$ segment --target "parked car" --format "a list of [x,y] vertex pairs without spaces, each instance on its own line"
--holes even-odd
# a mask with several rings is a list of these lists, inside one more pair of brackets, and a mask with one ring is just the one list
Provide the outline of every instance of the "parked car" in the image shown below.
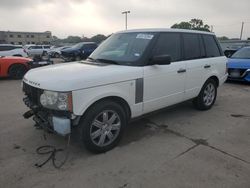
[[60,47],[57,47],[53,48],[48,51],[48,55],[53,58],[59,58],[61,55],[61,50],[67,49],[71,47],[68,46],[64,46]]
[[43,56],[48,54],[48,50],[50,49],[50,45],[26,45],[25,47],[25,51],[27,52],[30,57],[32,57],[36,55],[38,55]]
[[61,54],[62,58],[66,61],[76,61],[80,60],[85,59],[97,48],[97,44],[93,42],[81,42],[69,48],[62,50],[61,49]]
[[0,77],[10,77],[14,79],[21,79],[27,71],[28,71],[29,67],[28,63],[32,61],[33,60],[29,58],[19,57],[0,57]]
[[240,49],[244,47],[246,47],[250,45],[248,44],[239,44],[237,45],[232,45],[232,46],[227,48],[224,52],[225,56],[229,58],[236,52]]
[[228,79],[231,80],[245,81],[250,82],[250,47],[245,47],[243,48],[242,48],[233,54],[228,61],[227,68],[228,66],[228,72],[229,74]]
[[0,56],[15,56],[24,57],[28,57],[27,53],[25,51],[22,46],[18,45],[6,44],[0,44]]
[[159,109],[191,99],[198,110],[209,110],[215,102],[217,94],[217,89],[227,78],[226,59],[213,33],[189,30],[167,29],[143,29],[141,30],[129,30],[115,33],[102,43],[89,57],[86,61],[81,61],[68,64],[59,64],[32,70],[25,75],[23,81],[23,90],[25,94],[24,102],[31,110],[24,114],[25,119],[34,116],[35,123],[62,135],[76,134],[84,145],[92,152],[105,152],[116,146],[123,135],[124,129],[130,120]]

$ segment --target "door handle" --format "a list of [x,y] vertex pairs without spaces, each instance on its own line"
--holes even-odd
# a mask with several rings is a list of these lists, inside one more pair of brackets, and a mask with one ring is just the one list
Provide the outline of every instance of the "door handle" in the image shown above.
[[210,68],[212,66],[210,65],[205,65],[204,68]]
[[186,69],[182,69],[182,68],[178,70],[177,73],[185,73],[186,71]]

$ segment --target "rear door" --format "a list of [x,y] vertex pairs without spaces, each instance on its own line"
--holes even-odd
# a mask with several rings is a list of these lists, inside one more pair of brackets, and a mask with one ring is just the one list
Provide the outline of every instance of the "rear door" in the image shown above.
[[178,33],[171,33],[161,33],[159,37],[156,42],[154,49],[153,47],[153,52],[152,56],[165,55],[170,55],[172,59],[171,64],[167,65],[150,65],[144,67],[144,99],[143,97],[144,105],[144,113],[150,112],[182,101],[184,94],[184,88],[186,77],[186,65],[185,61],[182,61],[181,39],[181,35]]
[[197,96],[203,84],[203,81],[204,67],[207,63],[207,61],[203,42],[200,34],[190,33],[183,33],[183,41],[184,57],[186,62],[187,76],[185,87],[185,100],[193,98]]
[[30,49],[30,54],[33,55],[41,55],[43,52],[43,47],[40,45],[35,45],[37,46],[32,46],[31,51]]
[[206,63],[204,67],[203,74],[203,80],[205,80],[211,76],[211,74],[215,74],[220,78],[225,76],[226,68],[226,62],[227,60],[221,50],[217,41],[217,40],[214,35],[202,35],[203,39],[206,53]]

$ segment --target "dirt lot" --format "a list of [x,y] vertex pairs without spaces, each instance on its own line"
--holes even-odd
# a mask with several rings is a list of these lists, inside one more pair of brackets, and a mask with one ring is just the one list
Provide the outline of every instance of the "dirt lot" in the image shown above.
[[34,164],[45,160],[47,156],[38,155],[35,151],[37,147],[47,144],[51,144],[61,148],[66,144],[66,140],[60,137],[52,135],[47,135],[47,141],[43,137],[43,132],[34,128],[32,120],[24,120],[22,115],[27,109],[22,101],[22,94],[19,81],[5,79],[0,81],[0,99],[1,103],[0,116],[0,187],[47,187],[104,187],[108,188],[147,187],[203,187],[250,188],[250,85],[227,83],[219,90],[217,101],[213,109],[203,112],[194,110],[190,102],[184,103],[130,124],[122,141],[118,147],[108,153],[97,155],[91,154],[74,142],[69,146],[70,154],[68,160],[61,170],[55,169],[50,162],[41,168],[36,168]]

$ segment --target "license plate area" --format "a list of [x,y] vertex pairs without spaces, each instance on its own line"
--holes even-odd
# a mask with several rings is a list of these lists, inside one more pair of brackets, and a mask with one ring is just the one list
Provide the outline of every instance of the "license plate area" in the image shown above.
[[238,70],[231,70],[230,75],[230,77],[237,78],[241,77],[240,76],[240,71]]

